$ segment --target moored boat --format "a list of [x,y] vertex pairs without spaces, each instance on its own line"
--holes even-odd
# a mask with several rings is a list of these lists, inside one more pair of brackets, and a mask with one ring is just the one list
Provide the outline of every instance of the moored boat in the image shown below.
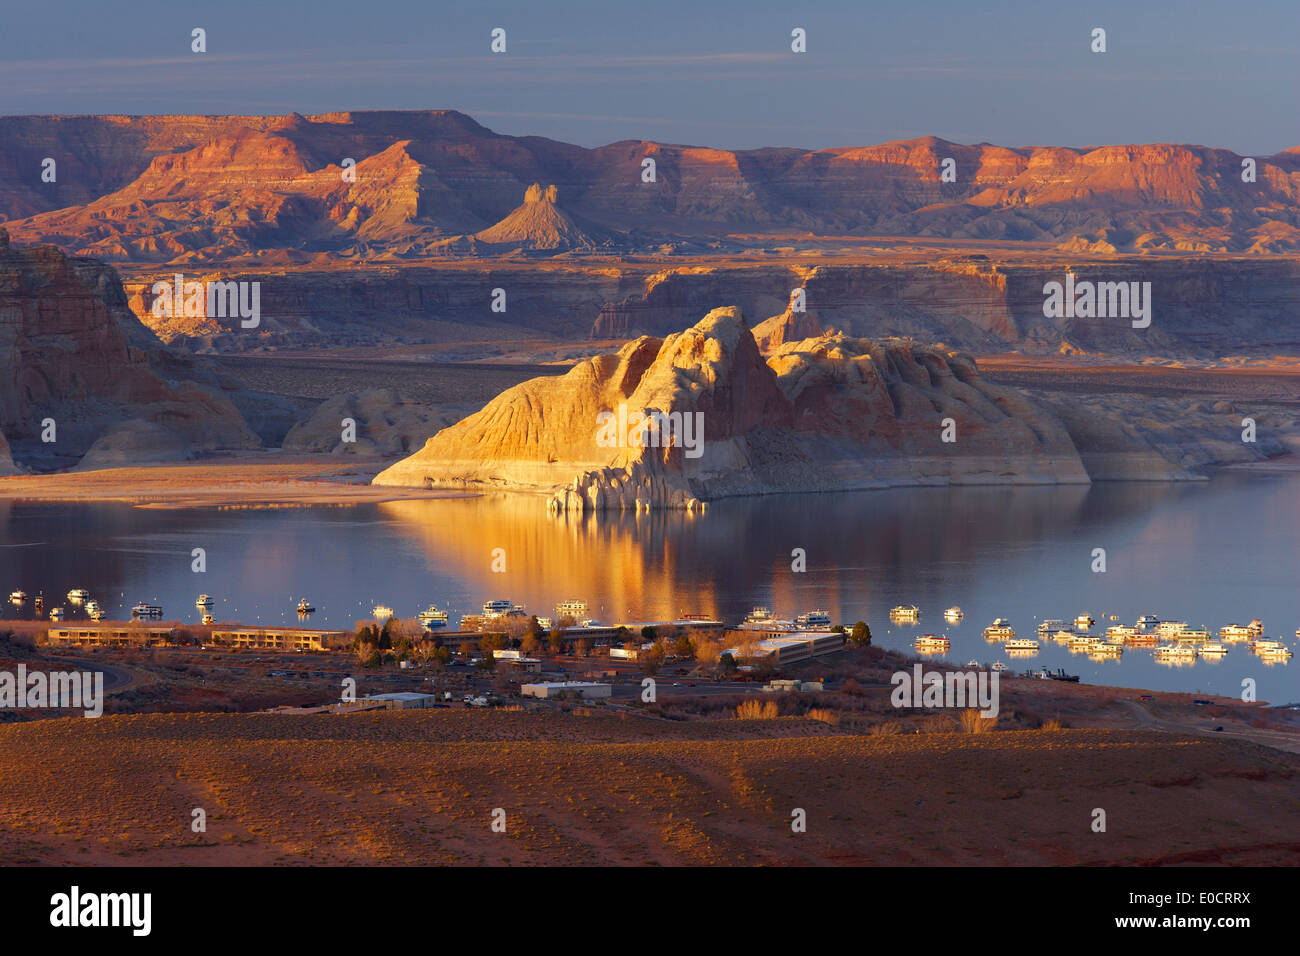
[[438,609],[436,605],[431,604],[428,608],[417,615],[417,618],[424,627],[430,630],[444,628],[447,626],[449,617],[448,612]]
[[992,624],[984,629],[984,637],[988,639],[997,640],[1007,640],[1015,637],[1015,632],[1011,627],[1008,620],[999,616],[994,620]]

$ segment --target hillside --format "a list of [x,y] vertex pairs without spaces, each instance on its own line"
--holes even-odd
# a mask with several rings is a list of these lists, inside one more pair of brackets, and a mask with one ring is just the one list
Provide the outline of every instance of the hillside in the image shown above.
[[[452,710],[329,717],[274,715],[151,715],[52,720],[0,726],[0,864],[145,865],[616,865],[938,865],[1295,864],[1296,758],[1246,743],[1148,732],[1079,730],[877,736],[838,734],[808,719],[669,722],[609,715],[482,713]],[[1108,811],[1107,833],[1091,831],[1091,807]],[[206,809],[206,833],[188,827],[195,806]],[[792,809],[806,811],[807,832],[791,833]],[[505,833],[490,829],[495,808],[505,810]]]
[[[1084,149],[956,144],[933,137],[862,147],[734,151],[637,140],[588,149],[539,137],[503,136],[452,110],[245,117],[0,117],[0,210],[16,240],[54,243],[73,252],[133,263],[312,262],[324,254],[369,260],[467,254],[451,237],[518,233],[518,223],[494,227],[515,213],[518,197],[531,183],[554,184],[573,215],[613,235],[625,251],[685,240],[705,248],[744,247],[766,234],[915,236],[1045,243],[1070,251],[1099,254],[1152,251],[1272,253],[1300,250],[1300,163],[1294,150],[1257,160],[1255,182],[1242,182],[1242,156],[1227,150],[1180,144],[1110,145]],[[42,157],[62,162],[56,184],[40,182]],[[645,158],[656,162],[654,183],[641,179]],[[951,158],[954,181],[945,181],[941,167]],[[552,238],[564,228],[541,227]]]

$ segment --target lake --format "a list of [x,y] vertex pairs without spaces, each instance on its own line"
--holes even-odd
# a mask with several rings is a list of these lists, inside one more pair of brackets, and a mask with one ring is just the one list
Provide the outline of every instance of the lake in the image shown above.
[[[912,489],[842,494],[776,496],[715,502],[704,515],[662,512],[579,518],[548,516],[540,500],[494,497],[406,501],[346,507],[155,510],[120,504],[0,502],[0,588],[44,592],[48,612],[73,587],[86,587],[115,620],[139,600],[164,605],[166,619],[200,620],[193,600],[202,591],[215,597],[215,619],[270,624],[297,623],[296,602],[306,596],[318,609],[309,626],[349,628],[378,602],[409,618],[432,603],[451,612],[451,625],[489,599],[507,597],[546,617],[562,599],[587,600],[591,616],[607,624],[704,613],[737,623],[754,605],[768,605],[779,618],[823,607],[839,622],[868,621],[879,645],[907,650],[918,633],[949,634],[952,662],[1009,660],[1001,645],[985,643],[981,630],[995,617],[1007,617],[1021,637],[1033,637],[1037,620],[1092,613],[1100,633],[1112,614],[1128,625],[1144,612],[1211,628],[1261,617],[1266,635],[1295,648],[1300,616],[1300,474],[1219,473],[1212,481],[1193,483],[1101,483],[1088,487]],[[1098,663],[1045,639],[1037,656],[1008,661],[1013,669],[1062,667],[1091,683],[1238,695],[1243,677],[1256,679],[1259,699],[1280,703],[1299,700],[1296,663],[1267,665],[1237,643],[1224,658],[1175,667],[1155,661],[1150,649],[1126,649],[1121,659]],[[897,604],[916,604],[923,612],[917,626],[891,625],[887,611]],[[941,611],[952,604],[965,610],[962,624],[946,625]],[[206,573],[191,571],[193,548],[206,551]],[[1105,548],[1106,572],[1092,572],[1095,548]],[[792,571],[793,550],[806,553],[806,572]]]

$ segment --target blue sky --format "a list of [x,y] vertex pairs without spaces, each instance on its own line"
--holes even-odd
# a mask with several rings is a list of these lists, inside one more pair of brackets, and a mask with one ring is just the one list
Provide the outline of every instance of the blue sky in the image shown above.
[[[441,2],[437,0],[263,0],[99,2],[56,0],[27,4],[4,0],[0,13],[0,113],[312,113],[351,109],[459,109],[502,133],[543,135],[589,146],[638,138],[724,147],[861,145],[930,134],[965,143],[1084,145],[1136,142],[1193,142],[1260,156],[1300,145],[1300,4],[1295,1],[1130,3],[979,2],[680,2],[673,0],[578,2]],[[1088,48],[1093,27],[1106,28],[1108,52],[1094,55]],[[507,54],[489,53],[490,30],[507,30]],[[190,30],[207,30],[208,53],[190,53]],[[790,30],[806,29],[808,53],[790,52]]]

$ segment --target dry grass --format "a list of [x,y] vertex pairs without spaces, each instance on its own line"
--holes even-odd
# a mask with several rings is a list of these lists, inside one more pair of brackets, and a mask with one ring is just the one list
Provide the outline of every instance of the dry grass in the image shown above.
[[998,721],[997,716],[989,717],[984,716],[977,709],[968,708],[961,711],[958,717],[958,725],[963,733],[980,734],[991,732],[995,729]]
[[777,703],[771,700],[763,701],[751,699],[741,702],[736,708],[736,717],[743,720],[752,719],[770,720],[775,719],[779,716],[779,709]]
[[833,726],[839,725],[839,714],[835,711],[824,708],[814,708],[809,710],[805,716],[811,720],[818,721]]
[[[446,710],[329,716],[145,715],[38,721],[0,727],[0,863],[215,865],[298,864],[907,864],[1300,863],[1300,758],[1239,742],[1126,731],[1069,730],[1053,736],[1019,730],[977,735],[950,733],[846,735],[806,719],[678,721]],[[1111,809],[1108,835],[1091,833],[1089,810],[1096,805]],[[807,809],[809,833],[790,839],[790,808]],[[489,812],[499,806],[508,812],[508,832],[492,833]],[[189,832],[190,810],[207,809],[208,833]]]

